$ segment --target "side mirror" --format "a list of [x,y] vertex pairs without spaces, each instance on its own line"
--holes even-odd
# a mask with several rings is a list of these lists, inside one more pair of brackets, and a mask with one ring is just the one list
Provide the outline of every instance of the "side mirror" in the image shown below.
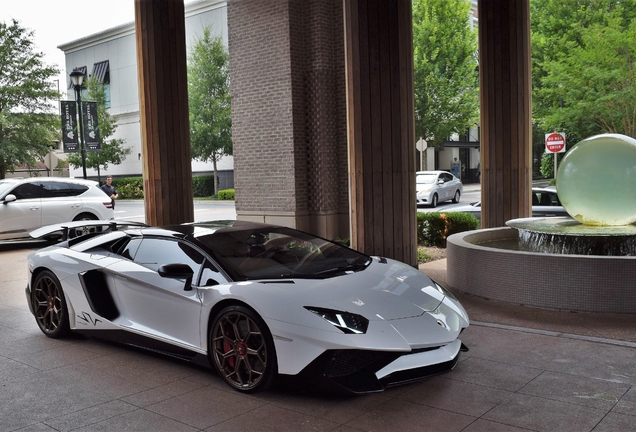
[[3,204],[6,204],[10,202],[16,201],[16,196],[12,194],[7,194],[4,199]]
[[178,279],[186,279],[184,290],[188,291],[192,289],[191,285],[193,276],[193,270],[188,265],[184,264],[167,264],[159,267],[158,272],[161,277],[164,277]]

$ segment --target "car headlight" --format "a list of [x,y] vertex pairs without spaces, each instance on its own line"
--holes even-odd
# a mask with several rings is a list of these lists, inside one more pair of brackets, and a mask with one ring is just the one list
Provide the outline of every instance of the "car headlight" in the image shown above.
[[322,308],[305,306],[305,309],[317,315],[345,333],[350,334],[365,334],[368,327],[369,321],[364,317],[357,314]]
[[433,279],[433,282],[437,290],[443,295],[450,298],[455,300],[458,301],[454,295],[449,291],[435,281]]

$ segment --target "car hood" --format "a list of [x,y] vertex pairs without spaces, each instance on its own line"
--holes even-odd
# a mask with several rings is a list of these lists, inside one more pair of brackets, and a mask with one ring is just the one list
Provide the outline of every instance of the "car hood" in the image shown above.
[[370,320],[390,320],[418,316],[437,309],[445,296],[436,288],[434,282],[427,276],[416,269],[398,261],[374,258],[367,268],[361,271],[326,279],[293,279],[286,283],[267,282],[283,290],[282,294],[289,300],[308,306],[322,307],[359,314]]

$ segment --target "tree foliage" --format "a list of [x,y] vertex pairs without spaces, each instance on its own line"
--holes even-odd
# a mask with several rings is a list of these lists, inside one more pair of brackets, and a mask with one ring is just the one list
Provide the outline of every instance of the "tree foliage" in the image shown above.
[[423,138],[431,145],[438,145],[454,133],[462,133],[478,119],[478,88],[477,35],[469,22],[470,2],[466,0],[413,0],[413,31],[416,135]]
[[232,155],[231,122],[231,110],[229,86],[229,57],[220,37],[211,37],[211,27],[206,27],[203,32],[203,36],[197,40],[193,46],[188,59],[188,73],[189,115],[191,134],[191,149],[193,158],[203,161],[212,161],[214,170],[214,193],[218,195],[218,187],[217,163],[223,156]]
[[586,137],[600,133],[613,132],[636,137],[636,78],[634,68],[636,60],[636,0],[534,0],[531,4],[533,64],[533,103],[534,115],[545,131],[559,130],[568,134],[568,142],[573,144]]
[[[85,81],[86,89],[86,100],[97,102],[97,110],[98,126],[100,142],[100,151],[94,151],[86,152],[86,167],[96,170],[98,174],[98,179],[101,183],[101,169],[107,171],[109,164],[117,165],[122,163],[126,156],[130,154],[132,150],[128,147],[124,147],[125,141],[120,138],[107,139],[115,133],[117,126],[117,119],[109,113],[106,107],[107,96],[103,84],[94,78],[90,78]],[[77,153],[69,153],[67,157],[69,164],[75,168],[82,168],[82,160],[81,153]]]
[[18,165],[35,165],[36,161],[43,160],[54,140],[59,139],[59,117],[55,115],[53,102],[60,96],[53,87],[53,77],[59,73],[54,66],[46,66],[43,62],[43,53],[34,51],[33,32],[21,27],[15,19],[10,24],[0,22],[0,179],[5,177],[7,171],[11,171]]

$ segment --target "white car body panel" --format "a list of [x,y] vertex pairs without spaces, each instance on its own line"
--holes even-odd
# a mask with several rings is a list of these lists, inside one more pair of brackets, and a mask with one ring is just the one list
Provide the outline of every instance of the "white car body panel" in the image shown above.
[[[4,179],[3,183],[6,187],[0,196],[0,240],[28,237],[30,232],[41,227],[64,222],[70,222],[84,214],[98,220],[107,220],[112,219],[114,215],[113,210],[110,206],[110,200],[100,188],[97,182],[89,180],[57,177],[34,177],[23,179]],[[67,183],[85,186],[89,188],[79,195],[39,198],[25,198],[6,201],[7,196],[13,196],[13,189],[27,182],[31,183],[44,182],[55,184],[60,183]]]
[[[468,315],[459,302],[445,294],[425,275],[412,267],[394,260],[374,257],[362,271],[353,271],[324,279],[305,278],[266,280],[230,281],[220,272],[213,275],[218,284],[204,287],[192,285],[188,291],[185,280],[161,276],[155,271],[99,247],[104,238],[114,242],[126,235],[120,231],[98,236],[78,244],[78,249],[65,245],[49,247],[30,254],[27,262],[31,274],[41,268],[53,269],[63,287],[69,312],[69,322],[71,330],[98,331],[122,330],[202,354],[208,353],[208,333],[214,307],[225,300],[246,305],[263,319],[272,335],[277,358],[278,374],[297,375],[324,353],[331,350],[358,350],[385,353],[406,354],[377,371],[377,378],[382,379],[395,372],[456,360],[460,345],[459,335],[469,324]],[[102,276],[99,289],[109,291],[119,315],[110,320],[95,312],[87,291],[95,287],[84,287],[82,280],[88,273]],[[369,320],[366,332],[358,334],[344,332],[307,308],[321,308],[359,315]],[[431,350],[410,354],[412,350]]]
[[[446,171],[436,170],[438,171],[420,171],[416,172],[416,197],[418,205],[433,205],[433,197],[437,194],[438,203],[454,199],[456,193],[459,192],[460,196],[463,192],[463,185],[460,180],[451,173]],[[436,179],[433,183],[421,183],[417,177],[425,178],[427,177],[432,178],[434,175]],[[449,181],[441,181],[442,178],[445,178]]]

